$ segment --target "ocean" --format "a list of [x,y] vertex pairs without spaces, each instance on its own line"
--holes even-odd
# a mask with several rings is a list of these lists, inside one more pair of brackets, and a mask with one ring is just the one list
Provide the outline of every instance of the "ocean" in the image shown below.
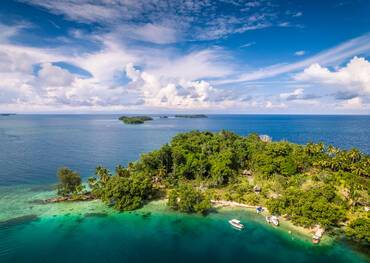
[[[14,115],[0,117],[0,262],[190,262],[229,262],[233,261],[254,262],[285,262],[289,261],[300,262],[367,262],[368,258],[347,245],[339,242],[315,246],[305,237],[266,225],[263,218],[252,212],[225,209],[207,216],[185,215],[166,210],[163,204],[149,204],[139,211],[119,213],[108,208],[97,201],[92,202],[45,205],[38,201],[54,194],[52,186],[56,181],[56,172],[59,167],[67,166],[79,172],[85,179],[93,174],[97,165],[102,165],[112,169],[119,164],[125,165],[139,158],[141,154],[158,148],[178,133],[193,130],[219,131],[223,129],[244,135],[254,132],[271,136],[275,140],[288,140],[296,143],[321,142],[347,149],[355,147],[366,153],[370,154],[370,116],[244,115],[210,115],[207,119],[159,118],[141,125],[125,125],[117,119],[120,115]],[[241,218],[247,228],[243,231],[233,230],[226,221],[234,217]]]

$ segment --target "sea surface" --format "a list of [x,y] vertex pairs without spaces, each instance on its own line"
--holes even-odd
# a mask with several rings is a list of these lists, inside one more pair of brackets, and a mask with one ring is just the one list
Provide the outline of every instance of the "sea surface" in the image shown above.
[[[244,210],[221,210],[205,217],[196,215],[184,215],[167,210],[164,204],[154,202],[135,212],[119,213],[108,208],[98,201],[60,204],[43,204],[39,201],[54,195],[53,185],[56,181],[56,172],[59,167],[66,166],[78,171],[84,179],[91,176],[98,164],[112,169],[119,164],[125,165],[139,158],[141,154],[158,148],[169,141],[175,134],[196,129],[213,131],[228,130],[244,135],[254,132],[271,136],[275,140],[287,140],[298,143],[322,142],[347,149],[355,147],[365,153],[370,154],[370,116],[319,116],[277,115],[211,115],[206,119],[159,118],[141,125],[126,125],[117,120],[118,115],[15,115],[0,117],[0,262],[147,262],[317,262],[368,262],[369,257],[340,242],[313,246],[308,238],[294,232],[290,235],[285,227],[275,228],[265,224],[263,217]],[[243,231],[238,231],[228,226],[227,219],[240,218],[247,228]]]

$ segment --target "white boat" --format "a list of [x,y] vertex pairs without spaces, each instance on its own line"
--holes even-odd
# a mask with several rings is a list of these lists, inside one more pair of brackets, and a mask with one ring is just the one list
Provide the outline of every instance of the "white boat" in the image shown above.
[[318,244],[320,242],[325,230],[318,226],[315,233],[314,234],[312,238],[312,242],[315,244]]
[[267,223],[270,223],[276,226],[280,225],[279,224],[279,221],[277,217],[275,216],[266,216],[266,219]]
[[278,226],[279,225],[279,221],[277,217],[275,216],[271,216],[271,220],[272,224],[275,224],[273,225]]
[[244,228],[244,225],[240,223],[240,221],[236,219],[232,219],[228,221],[229,223],[230,224],[234,227],[240,230]]

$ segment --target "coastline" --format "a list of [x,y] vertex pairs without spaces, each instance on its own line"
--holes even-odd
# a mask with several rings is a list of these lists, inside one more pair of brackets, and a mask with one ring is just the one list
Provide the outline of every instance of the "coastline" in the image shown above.
[[[325,246],[333,244],[334,238],[328,236],[324,234],[319,244],[312,244],[312,237],[314,233],[314,230],[310,228],[305,228],[300,226],[294,225],[291,221],[279,216],[280,225],[277,227],[270,225],[265,222],[265,216],[271,215],[266,207],[263,207],[263,212],[257,214],[255,209],[259,206],[250,205],[236,202],[232,201],[220,200],[211,200],[212,205],[216,210],[217,212],[230,211],[243,211],[247,213],[256,217],[259,224],[269,225],[273,229],[279,230],[279,232],[284,232],[288,235],[292,236],[292,239],[297,238],[308,242],[314,246]],[[161,205],[163,210],[169,211],[165,204],[168,200],[165,198],[151,201],[139,210],[152,208],[156,209],[155,208]],[[174,213],[178,212],[171,211],[170,211]]]
[[[2,203],[0,200],[0,206],[4,212],[0,218],[1,222],[16,220],[25,216],[36,216],[40,218],[47,217],[53,217],[67,215],[75,215],[82,216],[91,213],[102,213],[110,215],[120,213],[104,204],[99,200],[88,200],[84,201],[80,200],[51,203],[45,203],[43,200],[58,198],[53,190],[32,191],[35,187],[26,188],[20,187],[19,191],[13,192],[14,188],[8,188],[13,194],[2,196]],[[223,200],[211,200],[212,204],[216,211],[236,211],[240,210],[257,216],[261,220],[258,220],[260,224],[266,224],[265,220],[265,216],[269,215],[266,207],[260,215],[256,215],[256,206],[235,202]],[[280,217],[280,227],[271,226],[272,229],[280,229],[280,232],[284,232],[291,235],[312,243],[312,230],[294,225],[292,222],[284,218]],[[175,213],[182,217],[186,215],[170,210],[166,205],[166,198],[150,201],[136,211],[152,212],[159,211],[162,213]],[[319,245],[331,244],[334,239],[324,235]],[[128,213],[135,213],[135,211],[127,212]]]
[[[282,217],[279,217],[280,225],[278,227],[286,231],[290,234],[295,234],[300,236],[311,241],[314,232],[311,228],[306,228],[294,225],[291,221],[286,219]],[[221,200],[211,200],[213,207],[217,209],[227,208],[231,208],[243,209],[251,213],[256,213],[255,210],[258,206],[250,205],[231,201]],[[324,234],[320,243],[321,244],[332,244],[333,239]],[[263,212],[259,213],[262,217],[269,215],[269,210],[265,207],[263,207]]]

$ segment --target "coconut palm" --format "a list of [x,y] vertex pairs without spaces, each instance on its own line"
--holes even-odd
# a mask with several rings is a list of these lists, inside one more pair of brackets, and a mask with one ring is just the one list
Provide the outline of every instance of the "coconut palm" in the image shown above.
[[119,176],[124,177],[129,176],[130,173],[128,169],[127,169],[123,166],[122,165],[118,165],[116,168],[116,174]]
[[98,176],[100,180],[101,183],[105,185],[108,181],[110,177],[110,173],[109,170],[104,167],[100,166],[97,166],[99,167],[96,167],[96,171],[95,172],[96,176]]

